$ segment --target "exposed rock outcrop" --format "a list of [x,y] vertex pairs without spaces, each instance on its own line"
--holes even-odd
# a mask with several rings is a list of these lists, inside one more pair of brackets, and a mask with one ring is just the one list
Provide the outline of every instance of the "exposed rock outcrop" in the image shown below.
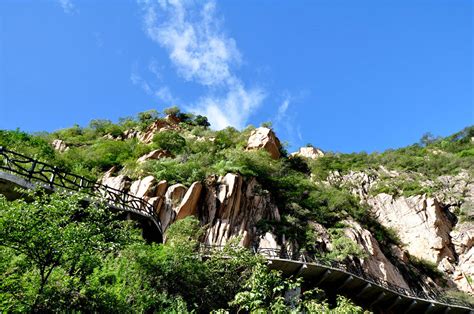
[[277,206],[271,200],[269,193],[253,178],[247,182],[239,175],[229,173],[223,177],[215,178],[214,183],[206,186],[205,195],[200,216],[202,224],[210,226],[206,229],[205,243],[216,245],[223,245],[233,238],[237,237],[241,237],[241,245],[248,247],[258,244],[258,237],[256,225],[261,219],[276,220],[281,220]]
[[452,223],[436,199],[424,196],[401,197],[397,198],[387,194],[380,194],[375,197],[370,198],[368,202],[371,206],[377,220],[385,227],[393,228],[397,233],[401,240],[406,246],[407,251],[412,255],[436,264],[446,257],[450,262],[455,260],[453,251],[450,245],[450,232],[452,227]]
[[153,176],[147,176],[142,179],[137,180],[135,181],[131,184],[129,193],[138,197],[147,199],[148,198],[155,196],[156,190],[156,186],[157,182]]
[[377,241],[369,231],[365,229],[358,223],[352,220],[344,221],[348,226],[345,230],[345,234],[359,245],[366,253],[366,257],[362,260],[361,265],[366,272],[375,277],[380,278],[404,288],[408,288],[409,286],[399,271],[386,257],[381,250]]
[[298,151],[291,154],[293,156],[299,156],[311,159],[316,159],[324,156],[324,152],[321,150],[317,148],[311,146],[307,146],[305,147],[301,147]]
[[150,160],[155,160],[163,158],[172,157],[173,155],[167,151],[165,150],[157,149],[159,150],[154,150],[149,153],[142,156],[137,160],[137,163],[143,163]]
[[128,176],[121,174],[117,176],[113,176],[117,171],[117,167],[112,167],[111,169],[106,172],[102,178],[101,183],[106,186],[114,189],[122,191],[126,193],[129,191],[131,184],[131,180]]
[[472,283],[472,278],[474,278],[474,222],[467,222],[457,225],[456,227],[451,233],[451,238],[455,251],[458,256],[457,264],[454,265],[452,272],[452,278],[457,287],[462,290],[474,294],[474,287]]
[[180,205],[177,210],[176,220],[182,219],[188,216],[195,215],[198,213],[198,203],[201,195],[202,187],[201,182],[194,182],[187,191]]
[[262,148],[269,152],[269,153],[273,159],[278,159],[280,156],[280,151],[281,145],[279,140],[271,129],[264,127],[260,127],[253,130],[248,140],[247,147],[248,150],[256,149],[260,149]]
[[62,140],[58,139],[54,139],[56,140],[53,140],[52,145],[54,149],[62,153],[63,152],[67,151],[69,148],[66,143]]
[[162,226],[163,231],[166,231],[170,224],[175,221],[177,209],[178,209],[183,199],[187,189],[184,185],[180,184],[174,184],[168,188],[165,194],[164,206],[159,210],[160,219]]
[[151,143],[153,138],[156,133],[167,130],[176,130],[179,128],[178,125],[179,122],[168,117],[165,119],[159,119],[147,127],[145,131],[138,135],[137,137],[141,142],[146,143]]

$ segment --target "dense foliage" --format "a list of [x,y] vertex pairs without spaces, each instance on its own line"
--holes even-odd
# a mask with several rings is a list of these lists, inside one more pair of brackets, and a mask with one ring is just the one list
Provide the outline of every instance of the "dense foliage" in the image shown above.
[[[329,183],[331,176],[339,177],[360,171],[377,177],[377,183],[367,191],[371,194],[388,193],[395,197],[436,193],[438,177],[445,175],[457,175],[464,171],[472,178],[474,174],[474,125],[451,136],[440,138],[427,134],[417,143],[407,147],[382,152],[345,154],[328,152],[315,160],[288,155],[283,146],[281,159],[275,160],[264,150],[246,151],[247,140],[254,127],[250,126],[240,131],[231,127],[219,131],[211,130],[206,117],[181,112],[177,106],[164,110],[165,117],[153,109],[133,117],[120,118],[117,123],[107,120],[93,120],[85,127],[77,126],[49,133],[28,134],[24,132],[0,130],[0,145],[57,166],[67,171],[94,179],[115,165],[122,173],[134,178],[151,175],[161,180],[189,185],[196,181],[204,181],[210,176],[238,173],[245,177],[256,177],[265,190],[258,193],[270,193],[281,214],[281,221],[259,221],[259,232],[269,231],[297,242],[300,250],[328,259],[344,261],[351,257],[364,257],[366,253],[344,235],[345,220],[354,219],[370,230],[386,253],[391,244],[402,245],[396,234],[378,223],[371,215],[367,205],[351,192],[352,187]],[[31,203],[1,201],[0,245],[2,250],[0,267],[5,279],[1,284],[1,305],[12,311],[35,311],[72,308],[85,311],[172,311],[181,312],[194,310],[205,311],[224,309],[287,311],[289,304],[283,302],[283,292],[299,287],[300,281],[282,279],[280,274],[266,272],[259,261],[245,251],[230,247],[225,254],[236,258],[224,261],[219,254],[205,261],[195,258],[200,230],[195,221],[185,220],[171,226],[166,245],[146,245],[132,228],[109,219],[107,224],[99,223],[106,218],[100,206],[82,207],[78,198],[61,198],[53,195],[37,197]],[[300,309],[324,311],[327,306],[315,291],[291,306]],[[315,226],[316,221],[329,230],[332,246],[330,252],[318,246]],[[137,159],[153,150],[163,150],[165,158],[137,163]],[[142,142],[136,134],[144,134],[156,124],[164,125],[164,129],[153,134],[149,143]],[[412,260],[410,264],[432,276],[437,275],[432,266],[422,261]],[[465,220],[474,220],[473,205],[460,207],[459,218]],[[51,143],[59,138],[68,146],[64,152],[54,150]],[[50,209],[58,208],[45,218]],[[32,230],[29,237],[23,230]],[[83,231],[83,237],[73,241]],[[60,231],[53,233],[59,224]]]
[[[288,313],[296,308],[320,309],[328,313],[329,307],[321,294],[306,293],[304,299],[295,301],[283,298],[286,292],[301,286],[301,279],[284,279],[280,273],[267,270],[263,261],[246,250],[230,243],[223,251],[213,253],[203,260],[199,254],[199,238],[202,232],[198,221],[189,217],[173,224],[167,231],[165,244],[147,244],[138,236],[138,232],[128,223],[119,221],[100,204],[83,204],[81,195],[35,194],[30,193],[30,203],[23,200],[10,201],[0,198],[0,299],[0,307],[7,312],[137,312],[168,312],[177,313],[198,312],[207,313],[213,311],[223,313],[229,310],[246,309],[251,312],[268,312]],[[361,313],[361,309],[341,297],[334,313]]]
[[[345,187],[324,183],[330,174],[344,175],[352,171],[377,171],[383,167],[384,171],[378,171],[378,184],[370,190],[371,194],[385,193],[408,196],[433,192],[437,184],[424,184],[425,181],[434,180],[440,175],[457,174],[462,170],[474,175],[474,145],[472,141],[474,130],[472,126],[445,138],[436,138],[430,135],[423,136],[419,143],[403,148],[370,154],[362,153],[342,154],[329,152],[323,157],[313,160],[284,154],[279,160],[274,160],[264,151],[245,151],[246,142],[254,127],[250,126],[242,131],[230,127],[217,131],[210,130],[207,118],[181,112],[176,106],[165,110],[166,118],[154,110],[139,113],[136,117],[121,118],[117,124],[107,120],[92,120],[87,127],[76,126],[54,132],[31,135],[18,131],[0,131],[0,144],[38,158],[46,160],[72,172],[95,178],[113,166],[122,167],[122,172],[134,178],[150,174],[161,180],[167,180],[170,184],[181,183],[189,185],[195,181],[203,181],[210,175],[223,175],[229,172],[238,173],[246,177],[257,177],[259,182],[271,193],[282,214],[282,219],[278,224],[261,222],[262,231],[268,229],[296,240],[306,251],[314,251],[314,236],[310,222],[315,221],[329,228],[343,228],[342,220],[352,217],[371,231],[382,244],[399,243],[394,234],[374,221],[365,205]],[[132,131],[145,131],[156,121],[171,127],[155,134],[151,143],[145,145],[136,137],[127,138],[124,133]],[[164,150],[169,157],[138,164],[136,159],[154,149]],[[53,150],[49,144],[55,139],[61,139],[68,145],[68,149],[61,153]],[[471,220],[474,214],[464,209],[461,216]],[[382,174],[396,172],[396,176]]]

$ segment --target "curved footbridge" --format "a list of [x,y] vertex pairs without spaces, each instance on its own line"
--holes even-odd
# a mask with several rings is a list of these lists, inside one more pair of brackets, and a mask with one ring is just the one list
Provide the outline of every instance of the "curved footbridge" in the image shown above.
[[[435,290],[427,291],[417,291],[396,286],[379,278],[372,277],[361,269],[350,268],[346,264],[336,261],[328,261],[300,254],[292,255],[282,251],[273,249],[259,248],[254,252],[264,256],[268,261],[269,268],[281,271],[286,275],[297,275],[303,277],[306,281],[331,293],[345,295],[368,308],[381,313],[474,313],[472,305],[450,298]],[[18,153],[0,147],[0,194],[4,194],[11,199],[21,197],[21,192],[17,191],[16,187],[31,189],[41,187],[50,191],[61,190],[81,192],[89,196],[87,201],[98,199],[106,202],[110,209],[125,213],[141,220],[144,233],[148,233],[148,239],[161,242],[162,236],[161,222],[152,205],[145,200],[80,176],[65,172],[55,167]],[[204,254],[217,247],[204,247]]]
[[133,219],[139,221],[142,227],[144,237],[151,241],[162,242],[162,229],[160,220],[154,209],[153,205],[148,202],[144,199],[124,192],[102,184],[96,181],[64,171],[59,168],[37,160],[19,153],[12,151],[0,146],[0,194],[4,194],[9,199],[15,199],[22,196],[17,188],[29,189],[42,188],[47,191],[62,191],[79,192],[86,195],[84,201],[90,202],[94,200],[99,200],[106,203],[109,209],[113,211],[126,214],[127,218]]
[[361,271],[349,270],[346,264],[330,261],[314,260],[309,262],[300,260],[294,260],[283,258],[267,256],[270,268],[281,271],[286,275],[297,275],[302,277],[307,281],[333,294],[342,294],[372,310],[381,313],[474,313],[474,309],[469,304],[460,302],[459,300],[449,298],[438,291],[416,291],[399,287],[388,282],[370,276]]

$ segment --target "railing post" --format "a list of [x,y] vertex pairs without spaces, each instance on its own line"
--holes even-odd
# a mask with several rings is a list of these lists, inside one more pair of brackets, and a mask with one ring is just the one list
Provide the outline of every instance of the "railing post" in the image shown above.
[[53,171],[50,178],[49,183],[51,188],[53,188],[54,182],[54,180],[56,176],[57,167],[55,165],[53,168]]
[[28,171],[28,181],[31,181],[37,162],[38,161],[34,160],[33,161],[32,165]]

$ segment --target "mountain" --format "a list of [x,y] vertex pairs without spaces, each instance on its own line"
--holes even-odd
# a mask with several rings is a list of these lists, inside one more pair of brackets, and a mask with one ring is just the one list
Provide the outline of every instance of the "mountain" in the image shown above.
[[65,170],[99,181],[105,185],[145,199],[153,207],[165,233],[176,222],[190,216],[196,217],[203,228],[199,241],[209,246],[222,246],[237,241],[239,245],[268,255],[277,252],[310,260],[314,258],[342,263],[349,269],[358,270],[397,287],[429,293],[433,289],[464,300],[472,300],[474,286],[474,125],[445,138],[426,135],[417,144],[380,153],[358,153],[346,154],[331,152],[309,145],[289,155],[271,128],[250,126],[241,131],[229,127],[219,131],[210,129],[206,117],[183,113],[178,108],[168,108],[163,118],[155,111],[142,112],[135,118],[125,118],[116,123],[106,120],[92,120],[88,127],[75,126],[50,133],[25,134],[19,131],[0,131],[0,145],[57,166]]

